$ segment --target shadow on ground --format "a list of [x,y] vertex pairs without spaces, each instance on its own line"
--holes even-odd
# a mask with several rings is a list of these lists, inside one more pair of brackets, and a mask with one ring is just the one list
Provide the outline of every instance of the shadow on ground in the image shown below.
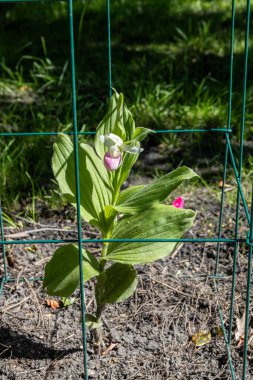
[[1,327],[0,332],[0,345],[1,349],[0,354],[1,359],[8,358],[41,360],[42,359],[54,359],[60,356],[62,358],[72,353],[82,351],[78,348],[66,349],[67,350],[54,349],[36,340],[35,338],[31,336],[23,335],[19,332],[13,331],[8,327]]

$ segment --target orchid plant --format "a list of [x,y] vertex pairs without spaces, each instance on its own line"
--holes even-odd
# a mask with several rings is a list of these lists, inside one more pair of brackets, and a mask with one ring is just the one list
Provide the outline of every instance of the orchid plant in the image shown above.
[[[167,238],[176,239],[180,238],[190,229],[195,217],[195,212],[184,208],[183,200],[180,196],[170,206],[164,203],[168,196],[185,180],[189,180],[197,176],[192,170],[186,167],[180,167],[146,185],[132,186],[122,190],[122,186],[127,179],[132,168],[143,149],[140,146],[140,142],[153,131],[140,127],[136,127],[131,113],[124,102],[123,95],[115,92],[110,101],[108,111],[97,128],[94,144],[80,143],[79,148],[81,197],[80,201],[81,213],[83,220],[98,229],[103,239],[115,239],[116,241],[102,243],[100,255],[91,253],[88,248],[83,248],[83,263],[84,281],[95,278],[95,314],[86,314],[86,320],[87,326],[101,333],[102,313],[107,304],[123,301],[133,294],[137,285],[137,272],[134,265],[149,263],[162,258],[171,254],[178,244],[174,242],[162,242],[158,240]],[[57,249],[45,269],[44,287],[49,295],[68,297],[75,291],[79,283],[79,265],[78,246],[74,244],[68,244]],[[61,134],[54,146],[54,152],[52,160],[53,173],[58,183],[61,192],[68,202],[76,207],[74,152],[73,143],[67,135]],[[98,345],[102,334],[97,333]],[[130,239],[126,243],[117,239]],[[141,241],[141,239],[151,239],[151,242]]]

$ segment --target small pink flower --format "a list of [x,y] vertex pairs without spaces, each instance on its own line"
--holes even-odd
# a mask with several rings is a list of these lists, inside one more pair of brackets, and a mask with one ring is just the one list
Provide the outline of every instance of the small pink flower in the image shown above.
[[107,152],[104,157],[104,164],[105,168],[109,171],[116,171],[119,167],[121,163],[121,155],[120,151],[117,155],[114,156],[109,153],[111,152]]
[[177,208],[183,208],[184,206],[184,199],[181,197],[179,197],[175,199],[172,203],[173,206]]
[[122,159],[122,152],[126,152],[132,154],[138,154],[140,153],[144,150],[138,146],[136,146],[136,142],[133,141],[131,144],[126,145],[123,141],[119,136],[112,133],[107,134],[99,136],[100,140],[108,149],[108,150],[105,155],[104,158],[103,162],[105,167],[108,171],[114,171],[118,169],[121,163]]

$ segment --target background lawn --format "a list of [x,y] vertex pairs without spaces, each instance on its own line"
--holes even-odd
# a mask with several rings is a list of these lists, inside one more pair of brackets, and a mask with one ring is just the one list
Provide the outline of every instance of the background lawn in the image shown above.
[[[181,0],[111,0],[112,56],[113,86],[124,94],[138,125],[154,129],[195,128],[225,128],[227,120],[231,0]],[[0,21],[0,125],[0,131],[71,131],[71,98],[67,6],[64,1],[51,4],[1,4]],[[103,116],[108,92],[107,61],[106,9],[104,0],[75,1],[76,50],[79,128],[94,129]],[[53,137],[1,137],[0,142],[0,197],[6,207],[17,205],[30,198],[40,198],[46,195],[49,200],[54,198],[55,185],[52,180],[51,163]],[[144,151],[157,150],[170,169],[183,163],[198,170],[210,186],[221,178],[224,150],[224,139],[222,135],[191,135],[162,135],[150,138]],[[232,119],[234,134],[233,142],[237,150],[240,124],[246,1],[237,1],[235,41],[233,114]],[[251,166],[250,151],[252,147],[250,136],[253,130],[252,118],[253,102],[252,37],[249,48],[248,87],[246,129],[245,169],[248,176]],[[144,156],[144,164],[138,168],[137,175],[147,171],[149,175],[162,174],[163,166],[157,167],[155,161],[146,161]]]

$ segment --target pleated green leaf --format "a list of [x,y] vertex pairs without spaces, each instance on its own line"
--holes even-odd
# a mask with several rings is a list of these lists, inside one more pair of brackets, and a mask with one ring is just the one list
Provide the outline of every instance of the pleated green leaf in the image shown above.
[[[112,200],[112,190],[109,179],[109,176],[102,162],[96,154],[93,148],[87,144],[80,144],[79,149],[79,161],[80,169],[79,173],[81,194],[80,197],[81,214],[84,220],[92,224],[99,226],[103,226],[103,212],[105,205],[109,205]],[[74,150],[72,141],[67,135],[60,135],[58,140],[54,145],[54,152],[52,162],[52,166],[55,177],[63,194],[70,203],[76,207],[75,167],[74,160]]]
[[[63,246],[56,250],[51,260],[47,264],[45,268],[45,276],[43,285],[49,295],[55,295],[63,297],[68,297],[75,291],[79,284],[79,253],[78,246],[70,244],[70,245]],[[87,281],[93,277],[99,275],[99,262],[93,255],[83,249],[82,251],[83,255],[83,265],[84,281]]]
[[[189,229],[193,223],[195,216],[195,212],[191,210],[179,209],[172,206],[162,205],[158,205],[150,209],[141,213],[132,216],[126,217],[120,220],[112,235],[112,239],[177,239],[182,237]],[[111,242],[108,246],[108,253],[106,259],[121,263],[130,264],[134,264],[149,263],[166,256],[172,253],[177,244],[172,242]]]
[[170,193],[178,187],[184,180],[188,180],[198,176],[196,173],[187,167],[183,166],[154,181],[150,184],[133,193],[133,194],[130,193],[128,198],[124,197],[123,203],[122,201],[122,197],[119,199],[115,208],[119,212],[127,214],[133,214],[149,208],[154,204],[164,201],[168,197]]
[[[129,110],[124,102],[123,94],[119,94],[115,91],[113,95],[110,99],[108,111],[102,121],[98,124],[95,140],[95,149],[100,158],[103,159],[106,152],[107,152],[108,148],[101,141],[99,136],[104,135],[111,133],[115,134],[122,138],[123,141],[132,141],[135,133],[135,123],[132,114]],[[111,178],[116,193],[127,178],[132,167],[138,158],[138,154],[122,153],[122,162],[118,170],[110,174]],[[134,141],[132,145],[139,147],[140,145],[138,141]]]
[[139,128],[136,128],[133,138],[133,139],[137,141],[141,141],[145,139],[146,138],[148,134],[152,133],[156,133],[153,130],[142,127],[137,127]]
[[119,94],[115,92],[110,99],[109,104],[108,110],[104,117],[97,127],[95,139],[95,148],[97,153],[102,160],[108,149],[100,139],[100,135],[106,135],[110,133],[114,133],[120,137],[124,140],[126,136],[126,132],[124,131],[123,122],[123,105],[124,101],[123,94]]
[[[132,168],[136,161],[137,161],[139,154],[134,154],[124,153],[122,163],[118,170],[114,172],[113,180],[113,184],[115,189],[118,190],[127,179]],[[139,143],[136,143],[132,145],[135,145],[139,147]]]
[[136,271],[132,265],[128,265],[117,263],[115,263],[106,270],[100,277],[103,276],[102,282],[103,286],[100,293],[100,303],[103,304],[120,302],[126,299],[131,296],[134,292],[137,286],[138,281]]
[[145,185],[137,185],[135,186],[131,186],[127,188],[121,192],[117,201],[117,204],[121,204],[128,200],[129,198],[145,187]]

